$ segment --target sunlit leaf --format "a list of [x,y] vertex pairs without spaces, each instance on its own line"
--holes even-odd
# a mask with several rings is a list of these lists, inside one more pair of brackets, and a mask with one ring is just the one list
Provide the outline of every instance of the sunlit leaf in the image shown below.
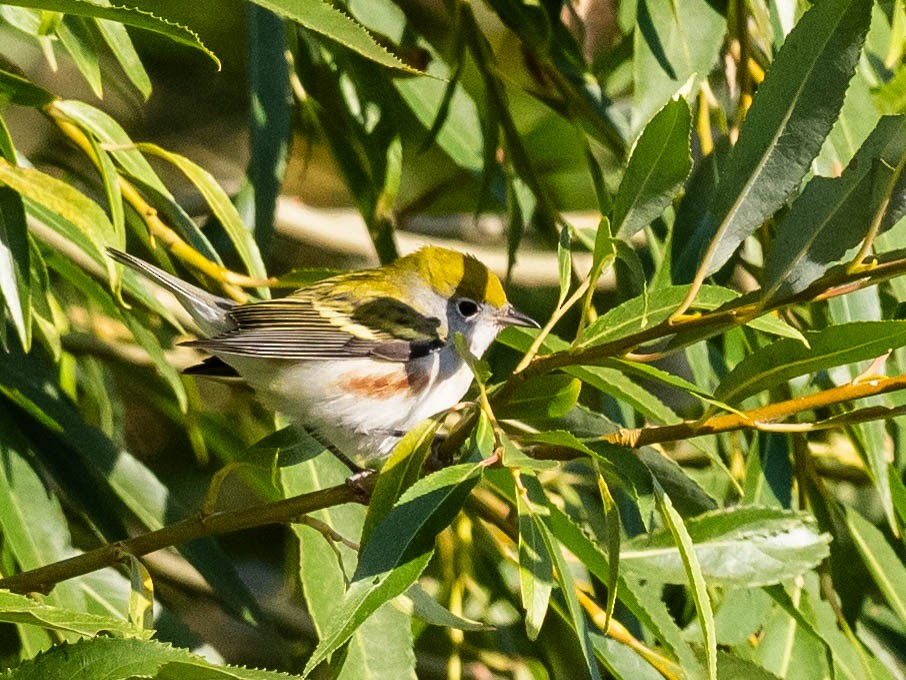
[[720,180],[712,205],[706,217],[716,231],[715,247],[709,260],[703,264],[705,273],[710,274],[721,268],[750,234],[782,205],[791,192],[797,188],[819,150],[842,105],[847,85],[853,74],[869,24],[872,4],[871,0],[831,0],[816,4],[806,13],[787,37],[758,90]]
[[[686,525],[701,572],[708,584],[738,587],[750,587],[768,585],[792,579],[819,564],[828,554],[829,536],[818,531],[809,519],[783,510],[747,506],[729,510],[719,510],[686,520]],[[687,576],[679,551],[673,543],[670,532],[661,530],[623,547],[621,555],[623,567],[640,576],[663,582],[684,583]]]

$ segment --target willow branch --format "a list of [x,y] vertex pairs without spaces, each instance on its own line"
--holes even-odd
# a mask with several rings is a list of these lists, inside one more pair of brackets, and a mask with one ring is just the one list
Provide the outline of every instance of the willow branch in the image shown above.
[[243,509],[196,515],[154,531],[112,543],[68,559],[0,579],[0,588],[22,593],[33,592],[49,593],[57,583],[120,563],[130,556],[138,557],[195,539],[271,524],[291,522],[313,511],[351,502],[363,502],[362,491],[344,484],[290,498]]

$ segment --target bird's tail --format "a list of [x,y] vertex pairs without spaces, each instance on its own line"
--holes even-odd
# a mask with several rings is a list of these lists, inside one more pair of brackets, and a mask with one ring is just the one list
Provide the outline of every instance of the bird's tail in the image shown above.
[[193,319],[204,334],[208,336],[218,335],[231,329],[234,325],[227,313],[235,306],[235,303],[225,298],[213,295],[196,286],[188,283],[139,258],[109,247],[106,252],[114,260],[138,272],[174,294],[180,303]]

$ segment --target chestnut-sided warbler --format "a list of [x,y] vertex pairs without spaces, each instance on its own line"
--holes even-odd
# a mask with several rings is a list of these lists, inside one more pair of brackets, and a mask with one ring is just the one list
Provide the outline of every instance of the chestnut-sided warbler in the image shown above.
[[417,423],[458,403],[472,382],[472,373],[454,343],[454,335],[461,332],[472,355],[480,357],[506,325],[537,327],[537,323],[508,303],[499,278],[473,257],[440,247],[425,247],[384,267],[341,274],[302,288],[281,299],[239,304],[206,292],[128,254],[112,250],[109,255],[171,291],[196,323],[204,338],[185,343],[213,354],[196,372],[211,375],[238,375],[258,393],[264,403],[332,444],[360,467],[377,467],[404,433]]

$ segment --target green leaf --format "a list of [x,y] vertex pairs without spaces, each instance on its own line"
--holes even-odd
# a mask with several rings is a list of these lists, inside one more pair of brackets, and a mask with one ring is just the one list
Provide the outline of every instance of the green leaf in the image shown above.
[[35,108],[41,108],[54,101],[55,97],[52,93],[32,83],[24,77],[0,69],[0,102],[8,102],[13,104]]
[[252,5],[247,8],[247,31],[249,43],[249,69],[248,86],[252,109],[249,128],[250,140],[250,155],[247,171],[247,186],[253,194],[254,214],[254,229],[259,247],[266,253],[272,241],[275,212],[285,173],[290,135],[292,104],[287,53],[286,27],[279,17],[260,7]]
[[712,274],[725,264],[744,240],[760,225],[781,207],[787,198],[798,186],[821,147],[841,108],[847,85],[853,74],[870,21],[872,0],[828,0],[813,5],[787,37],[758,89],[735,146],[723,170],[712,205],[705,217],[716,229],[710,259],[702,265],[706,274]]
[[125,214],[119,180],[119,176],[113,161],[110,156],[93,137],[88,137],[98,161],[114,232],[113,238],[116,242],[116,247],[122,250],[126,248]]
[[662,680],[664,676],[637,653],[624,644],[613,639],[596,633],[591,633],[592,644],[598,659],[617,680]]
[[900,620],[906,620],[906,567],[880,531],[853,508],[845,505],[845,521],[851,537],[862,559],[887,602]]
[[577,402],[581,388],[580,380],[566,375],[547,375],[529,379],[519,384],[505,404],[494,410],[497,417],[503,419],[511,418],[518,419],[555,419],[567,413]]
[[[298,538],[298,576],[313,623],[319,637],[323,637],[335,619],[344,598],[349,579],[355,568],[357,552],[347,545],[330,540],[315,528],[302,524],[293,524],[293,530]],[[382,605],[356,630],[349,641],[342,659],[342,669],[334,668],[342,678],[366,677],[376,665],[387,670],[388,675],[403,678],[412,677],[415,664],[411,618],[395,600]],[[286,498],[343,483],[348,477],[349,469],[333,455],[324,455],[280,468],[280,481]],[[346,539],[353,540],[361,534],[366,510],[358,504],[344,504],[319,511],[312,516]]]
[[493,631],[495,627],[481,622],[468,619],[454,614],[439,603],[418,584],[416,583],[407,590],[403,597],[411,602],[413,616],[430,625],[438,626],[466,631]]
[[123,637],[129,637],[135,631],[129,622],[112,616],[102,616],[85,612],[81,610],[67,609],[41,603],[30,597],[0,590],[0,622],[9,623],[25,624],[51,630],[72,632],[84,636],[93,636],[103,632]]
[[184,649],[149,640],[121,639],[99,637],[70,644],[58,645],[0,676],[5,680],[45,680],[49,678],[68,678],[75,677],[121,679],[140,677],[161,680],[288,680],[290,676],[283,673],[230,666],[219,667]]
[[[716,680],[717,675],[717,651],[716,634],[710,598],[699,561],[691,538],[681,517],[674,508],[670,498],[656,481],[654,486],[656,502],[678,552],[681,564],[695,604],[698,620],[702,630],[709,679]],[[623,552],[623,565],[627,564],[626,556]]]
[[483,469],[480,465],[464,464],[445,468],[420,480],[406,491],[388,515],[374,530],[368,544],[363,547],[353,579],[329,626],[306,665],[304,674],[308,675],[312,670],[336,651],[377,607],[404,592],[413,584],[427,565],[433,552],[435,536],[450,523],[472,488],[477,482]]
[[[549,516],[542,517],[535,513],[533,520],[537,527],[546,546],[547,551],[552,559],[557,581],[562,595],[566,602],[572,626],[586,661],[587,668],[593,680],[600,679],[600,675],[591,642],[587,619],[576,594],[576,586],[569,566],[564,556],[559,539],[550,526]],[[535,496],[543,496],[543,490],[535,478],[528,478],[529,494]],[[531,486],[536,487],[532,491]]]
[[98,46],[87,22],[79,16],[64,16],[56,31],[60,41],[70,55],[74,64],[89,84],[93,92],[99,99],[103,99],[103,89],[102,85],[100,61]]
[[[31,290],[30,253],[25,212],[21,197],[14,191],[6,187],[0,187],[0,301],[5,304],[24,350],[29,351],[31,343],[31,306],[30,302]],[[0,117],[0,156],[12,162],[15,160],[15,152],[8,130],[2,117]]]
[[437,420],[430,419],[424,421],[406,433],[399,441],[382,467],[370,498],[361,536],[362,545],[367,544],[374,529],[389,513],[404,491],[410,487],[419,479],[425,462],[429,456],[439,425]]
[[559,280],[559,290],[558,307],[562,306],[568,295],[571,281],[572,271],[572,261],[569,229],[565,227],[561,228],[557,249],[557,256]]
[[[741,506],[726,510],[716,510],[686,520],[686,526],[701,573],[710,585],[747,588],[774,584],[794,578],[818,565],[828,554],[829,536],[818,531],[810,517],[779,509]],[[671,532],[660,530],[625,544],[620,554],[623,567],[639,576],[660,582],[681,584],[686,583],[687,572],[680,551],[674,544]]]
[[[809,183],[777,227],[777,232],[766,259],[763,283],[763,300],[787,297],[803,290],[825,273],[829,265],[841,259],[849,248],[856,246],[865,236],[871,224],[871,217],[882,207],[878,203],[887,195],[877,190],[879,183],[885,181],[902,161],[906,150],[906,116],[883,117],[839,178],[814,177]],[[882,229],[891,227],[902,215],[902,205],[895,201],[883,219]],[[902,174],[894,193],[902,193],[905,179]]]
[[684,0],[681,11],[676,11],[672,3],[661,0],[645,0],[637,3],[637,13],[633,33],[632,79],[635,105],[632,110],[632,129],[637,130],[663,106],[694,79],[704,79],[714,66],[726,33],[726,19],[717,6],[707,0]]
[[[681,303],[689,291],[689,286],[669,286],[655,291],[650,291],[626,301],[607,311],[586,328],[582,340],[583,347],[611,342],[656,326],[665,322]],[[710,286],[706,285],[701,287],[691,308],[695,309],[712,310],[740,297],[738,292],[719,286]],[[775,335],[798,336],[796,331],[775,317],[764,316],[747,323],[753,328]]]
[[0,181],[24,197],[42,205],[78,228],[91,245],[93,252],[100,261],[106,261],[106,267],[114,291],[119,289],[119,278],[113,263],[103,256],[105,246],[115,246],[115,229],[100,206],[65,182],[33,169],[16,166],[0,157]]
[[661,215],[680,190],[692,167],[692,159],[689,147],[692,117],[687,101],[681,97],[667,103],[649,122],[633,149],[613,205],[612,231],[622,238],[627,239]]
[[[632,613],[665,647],[668,651],[678,657],[683,666],[690,670],[698,668],[699,664],[692,650],[683,638],[676,623],[659,597],[650,598],[651,588],[644,589],[629,581],[620,572],[618,583],[618,598]],[[597,544],[589,538],[571,518],[555,506],[551,506],[551,529],[563,546],[578,558],[586,569],[603,583],[607,583],[610,573],[608,558]]]
[[601,366],[574,366],[563,369],[568,373],[578,378],[583,382],[618,400],[627,404],[637,411],[653,421],[665,424],[675,424],[682,420],[674,411],[653,394],[633,381],[618,369]]
[[182,155],[168,151],[154,144],[140,143],[136,148],[160,157],[175,165],[195,186],[205,199],[212,211],[227,233],[251,276],[258,278],[266,278],[266,271],[253,235],[246,227],[232,202],[213,176],[203,168]]
[[422,74],[422,72],[405,64],[375,41],[367,30],[353,18],[323,0],[252,0],[257,4],[282,17],[297,23],[338,43],[383,66],[414,74]]
[[[71,542],[68,524],[58,501],[44,485],[37,472],[27,461],[30,453],[30,447],[10,414],[4,412],[0,417],[0,529],[7,547],[21,570],[34,569],[72,556],[75,552]],[[47,604],[78,610],[84,609],[85,601],[82,593],[74,583],[63,583],[45,600]],[[42,517],[42,522],[33,522],[34,517]]]
[[736,405],[747,397],[785,382],[793,378],[837,366],[872,359],[883,355],[892,349],[906,345],[906,321],[867,321],[840,324],[818,331],[806,331],[805,336],[808,346],[796,340],[782,339],[764,347],[745,357],[722,381],[715,392],[715,398]]
[[[534,516],[538,513],[548,515],[547,503],[542,491],[540,499],[530,499],[517,489],[515,494],[518,517],[518,544],[520,589],[522,604],[525,611],[525,624],[527,637],[533,641],[537,639],[547,611],[554,584],[553,563],[539,525],[540,520]],[[529,471],[523,470],[520,476],[523,480],[531,479],[536,481]],[[539,484],[533,484],[532,488],[540,488]],[[536,507],[535,502],[540,502],[540,507]]]
[[110,147],[108,151],[122,168],[131,176],[137,178],[172,200],[172,196],[162,181],[125,131],[116,120],[103,111],[86,103],[75,100],[59,100],[54,103],[54,109],[65,114],[66,118],[93,136],[101,143]]
[[[125,26],[119,22],[102,19],[96,19],[96,25],[101,35],[121,67],[123,71],[145,100],[150,97],[152,90],[152,85],[149,77],[133,45]],[[106,6],[110,4],[107,0],[94,0],[98,4]]]
[[22,7],[34,8],[47,11],[61,12],[65,14],[105,19],[131,26],[148,30],[165,36],[176,42],[201,51],[213,60],[219,69],[221,61],[203,43],[197,34],[184,26],[156,16],[151,12],[142,9],[118,6],[114,7],[105,7],[100,4],[86,0],[8,0],[4,4]]
[[894,465],[887,465],[887,472],[892,499],[892,503],[897,514],[901,525],[906,525],[906,488]]

